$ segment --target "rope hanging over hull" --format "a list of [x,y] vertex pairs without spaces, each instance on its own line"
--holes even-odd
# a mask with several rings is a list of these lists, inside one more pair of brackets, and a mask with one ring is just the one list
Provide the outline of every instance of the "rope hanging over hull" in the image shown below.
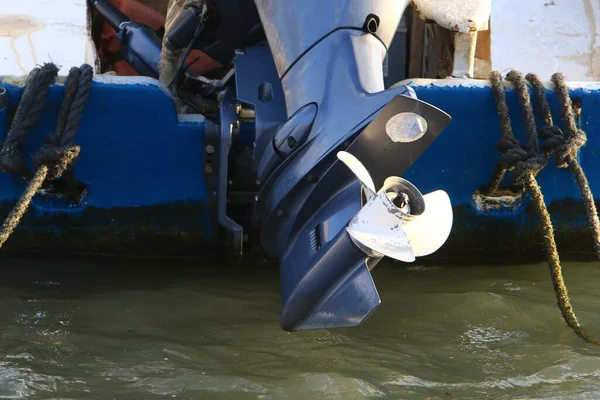
[[33,174],[25,168],[19,148],[27,132],[37,121],[44,104],[44,99],[49,87],[54,81],[59,70],[54,64],[50,63],[39,68],[35,68],[28,77],[25,90],[21,99],[10,129],[0,151],[0,165],[3,171],[19,174],[29,181],[28,186],[0,228],[0,248],[4,245],[25,214],[35,194],[42,186],[46,180],[54,180],[60,178],[76,159],[80,151],[80,147],[73,144],[73,139],[77,131],[82,114],[90,92],[93,75],[93,68],[86,64],[79,68],[75,67],[70,70],[65,86],[65,94],[58,119],[56,132],[47,134],[46,142],[34,155],[34,170]]
[[[563,74],[553,74],[552,80],[559,95],[563,122],[566,126],[567,135],[554,125],[541,80],[534,74],[528,74],[526,79],[517,71],[512,70],[505,78],[514,84],[526,127],[527,147],[522,146],[515,138],[512,129],[502,78],[499,72],[495,71],[490,74],[490,80],[496,104],[502,135],[497,147],[502,153],[498,166],[485,189],[489,194],[497,190],[506,172],[510,170],[515,183],[522,185],[529,193],[541,222],[545,248],[554,290],[559,308],[566,323],[578,336],[591,343],[600,344],[600,342],[585,331],[577,319],[564,281],[552,223],[541,189],[535,177],[547,164],[548,155],[553,154],[558,168],[568,168],[574,176],[583,197],[589,224],[594,234],[594,247],[600,260],[600,225],[593,196],[584,172],[577,159],[577,153],[587,140],[585,132],[576,126],[572,105]],[[534,90],[538,111],[545,126],[539,129],[536,128],[534,113],[526,81],[530,82]],[[538,135],[545,141],[540,149]]]

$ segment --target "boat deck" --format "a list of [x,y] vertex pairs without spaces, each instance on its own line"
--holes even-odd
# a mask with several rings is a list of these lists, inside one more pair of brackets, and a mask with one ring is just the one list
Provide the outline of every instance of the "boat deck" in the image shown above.
[[492,68],[503,72],[512,68],[526,73],[535,72],[544,80],[549,80],[553,72],[563,72],[569,81],[600,81],[600,44],[598,40],[600,25],[600,3],[590,0],[539,0],[534,1],[506,0],[492,2],[491,30]]

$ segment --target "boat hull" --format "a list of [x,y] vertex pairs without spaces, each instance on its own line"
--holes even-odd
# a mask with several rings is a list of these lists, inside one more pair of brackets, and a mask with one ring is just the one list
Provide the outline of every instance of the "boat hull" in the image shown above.
[[[195,116],[177,115],[172,99],[155,80],[147,78],[121,78],[100,76],[95,78],[74,143],[81,145],[81,153],[74,167],[75,178],[85,186],[86,191],[80,200],[49,196],[36,196],[18,229],[5,245],[5,250],[143,255],[198,255],[205,244],[215,245],[204,173],[203,157],[204,141],[204,120]],[[63,85],[54,85],[49,89],[40,121],[27,135],[24,141],[22,151],[26,165],[31,166],[31,155],[42,145],[45,135],[53,131],[64,92]],[[8,213],[27,184],[22,178],[6,173],[0,173],[0,207],[2,218]],[[9,123],[23,90],[5,78],[3,85],[7,90],[6,107],[0,111],[0,138],[5,138]]]
[[[75,142],[81,146],[81,154],[74,168],[76,178],[86,186],[87,192],[80,203],[61,198],[36,197],[21,225],[5,246],[6,250],[46,252],[122,254],[138,256],[203,256],[214,253],[219,240],[205,177],[204,152],[204,122],[202,118],[177,114],[172,99],[154,79],[100,77],[95,78]],[[491,89],[482,81],[460,80],[416,80],[407,82],[414,88],[418,98],[443,110],[452,116],[452,122],[430,147],[403,176],[425,192],[444,189],[451,198],[455,214],[453,230],[447,243],[436,254],[420,261],[477,262],[540,260],[544,258],[539,222],[527,197],[509,207],[501,206],[508,199],[490,199],[483,202],[473,194],[488,182],[500,154],[494,145],[501,136]],[[555,225],[560,254],[567,258],[593,257],[594,250],[579,191],[568,170],[558,168],[552,162],[537,176]],[[580,159],[596,198],[600,195],[600,85],[572,85],[570,95],[582,105],[581,126],[588,134],[588,144],[581,150]],[[49,91],[40,121],[25,139],[23,153],[27,163],[46,135],[53,130],[64,90],[63,85],[54,85]],[[5,216],[25,187],[23,179],[3,172],[0,176],[0,210]],[[9,118],[18,103],[22,88],[5,80],[3,86],[8,89],[7,107],[0,114],[0,137],[6,137]],[[523,125],[515,94],[508,89],[507,99],[517,137],[524,138]],[[560,121],[555,92],[548,90],[547,94],[557,125]]]
[[[425,192],[436,189],[446,190],[452,200],[455,216],[453,230],[448,241],[433,257],[478,262],[522,262],[526,260],[535,261],[544,259],[543,243],[539,220],[528,196],[508,207],[499,204],[511,202],[506,198],[482,202],[480,197],[474,196],[477,190],[487,184],[500,156],[495,146],[501,134],[492,90],[485,81],[453,79],[436,81],[418,80],[403,82],[412,85],[420,99],[443,110],[452,116],[453,121],[426,152],[418,159],[404,176]],[[586,218],[580,192],[568,169],[558,169],[551,158],[548,164],[537,177],[554,225],[559,252],[565,258],[595,258],[592,236]],[[600,198],[600,133],[600,85],[591,83],[581,84],[574,83],[569,85],[571,98],[581,105],[580,127],[587,133],[587,145],[581,149],[579,160],[586,174],[596,201]],[[507,101],[516,137],[525,143],[524,125],[514,89],[507,87]],[[556,125],[563,129],[556,92],[547,89],[546,93]],[[511,183],[506,177],[504,183]]]

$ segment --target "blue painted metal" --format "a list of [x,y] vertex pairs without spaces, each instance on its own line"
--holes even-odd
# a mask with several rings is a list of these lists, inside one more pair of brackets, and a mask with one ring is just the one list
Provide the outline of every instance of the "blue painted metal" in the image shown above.
[[[473,208],[472,196],[474,191],[487,183],[495,167],[500,154],[494,146],[501,136],[499,121],[491,88],[481,81],[466,81],[464,85],[456,84],[449,86],[442,81],[437,85],[427,80],[416,80],[404,82],[414,88],[419,99],[440,108],[452,116],[453,120],[436,142],[420,157],[406,173],[404,177],[415,183],[424,192],[440,188],[448,192],[455,206],[463,205]],[[600,159],[597,153],[600,149],[600,86],[595,90],[571,89],[570,94],[573,99],[579,99],[582,105],[581,127],[588,133],[588,144],[582,148],[580,159],[582,166],[586,172],[593,192],[600,196]],[[558,169],[551,160],[548,165],[537,177],[542,188],[546,202],[550,203],[570,197],[579,198],[579,193],[570,173],[564,169]],[[525,143],[524,125],[515,92],[507,89],[506,94],[515,136]],[[562,127],[556,93],[546,89],[547,96],[554,118],[555,124]],[[508,218],[516,218],[523,213],[525,204],[509,217],[506,212],[494,214]]]
[[[494,146],[501,136],[493,95],[490,87],[483,81],[446,82],[442,81],[415,80],[405,82],[413,87],[420,99],[442,109],[453,117],[453,121],[439,138],[411,167],[403,176],[425,192],[435,189],[447,190],[455,211],[454,227],[448,243],[440,250],[439,254],[471,260],[502,258],[522,261],[523,257],[542,258],[538,220],[527,197],[515,211],[505,209],[489,212],[478,210],[473,201],[473,193],[488,182],[500,155]],[[548,166],[541,171],[537,177],[552,217],[557,234],[559,249],[562,255],[593,253],[592,243],[579,192],[570,172],[565,169],[558,169],[550,159]],[[570,89],[571,98],[580,102],[582,111],[580,125],[587,133],[588,139],[587,145],[582,148],[579,158],[596,199],[600,199],[600,86]],[[507,99],[515,135],[525,144],[524,126],[514,90],[507,90]],[[545,90],[554,118],[555,124],[562,127],[557,95],[553,90]]]
[[[259,221],[262,248],[269,254],[278,257],[280,263],[283,305],[279,324],[287,331],[357,325],[368,316],[380,302],[366,265],[378,257],[356,247],[344,229],[361,207],[361,188],[352,184],[356,180],[336,157],[337,151],[346,150],[365,162],[380,186],[388,176],[402,173],[431,143],[449,121],[446,114],[413,98],[414,92],[403,86],[394,86],[384,91],[381,62],[388,41],[379,39],[394,30],[407,2],[385,2],[389,13],[382,16],[382,29],[376,31],[380,38],[354,28],[359,17],[362,22],[369,13],[360,13],[361,7],[371,7],[382,2],[367,2],[358,7],[335,7],[333,2],[324,8],[336,14],[336,18],[324,19],[320,13],[313,28],[296,30],[298,21],[285,4],[285,11],[268,0],[257,3],[279,73],[287,110],[287,122],[281,125],[273,143],[277,147],[267,148],[258,162],[261,185],[253,215]],[[392,116],[400,112],[422,112],[430,127],[425,137],[412,143],[396,143],[387,135],[385,125]],[[298,134],[297,145],[287,149],[283,147],[292,131]],[[306,4],[293,1],[290,9],[307,11]],[[247,66],[236,63],[236,71],[248,75]],[[308,110],[304,119],[300,110]]]
[[406,87],[394,87],[384,91],[382,83],[377,81],[375,73],[369,74],[374,68],[374,59],[370,57],[371,51],[381,52],[383,48],[380,42],[369,35],[363,35],[351,30],[339,30],[320,42],[294,66],[282,81],[289,115],[310,103],[316,103],[319,110],[311,131],[305,143],[299,147],[279,165],[264,183],[257,204],[257,213],[267,228],[263,230],[264,237],[263,246],[268,253],[274,254],[277,246],[285,245],[286,236],[278,237],[276,242],[270,233],[277,230],[280,223],[276,214],[279,209],[291,209],[290,203],[296,202],[299,195],[298,188],[302,186],[302,181],[310,174],[315,174],[316,165],[321,165],[327,157],[335,157],[331,150],[349,140],[361,130],[378,111],[396,96],[410,94]]
[[[52,229],[61,224],[64,229],[103,227],[116,230],[125,229],[160,232],[169,229],[180,232],[197,232],[206,238],[211,238],[213,231],[210,218],[207,193],[203,170],[204,120],[195,116],[178,116],[172,99],[155,80],[147,78],[110,78],[96,77],[74,142],[81,146],[81,154],[74,167],[76,178],[87,186],[88,193],[81,204],[73,204],[61,199],[48,199],[36,195],[23,225],[26,228]],[[26,163],[30,166],[31,156],[42,144],[46,134],[53,131],[64,91],[63,85],[54,85],[49,89],[39,123],[27,134],[22,150]],[[21,195],[25,185],[25,181],[3,172],[0,176],[0,201],[6,209]],[[6,109],[0,110],[0,138],[5,138],[8,127],[7,114],[13,114],[23,91],[21,87],[3,83],[8,92]],[[199,214],[184,217],[170,213],[176,205],[193,210]],[[58,215],[61,222],[51,219]],[[111,214],[111,210],[119,210],[117,214]]]
[[[290,278],[298,275],[304,266],[288,262],[283,267],[288,268],[296,266],[300,271],[282,271],[282,291],[284,304],[281,313],[280,324],[283,329],[289,331],[357,326],[364,321],[380,303],[380,298],[370,273],[365,254],[357,248],[343,228],[321,249],[319,254],[312,257],[314,261],[299,279]],[[303,247],[304,255],[296,251],[296,255],[300,260],[313,252]],[[289,257],[284,262],[294,260]],[[352,193],[347,191],[346,197]]]
[[236,109],[235,99],[232,94],[232,92],[229,88],[225,93],[223,99],[220,104],[220,120],[219,133],[216,152],[218,160],[216,175],[217,175],[217,183],[216,187],[217,197],[217,219],[220,225],[228,231],[230,237],[228,239],[234,254],[239,255],[243,254],[243,227],[228,216],[227,211],[228,174],[229,156],[233,142],[232,127],[238,120]]
[[276,127],[287,119],[285,104],[285,99],[271,52],[267,44],[263,43],[246,49],[244,53],[236,56],[234,60],[236,72],[236,96],[239,101],[253,106],[255,111],[254,128],[254,139],[252,144],[254,152],[254,168],[258,168],[258,162],[271,141]]
[[[161,87],[146,80],[143,84],[102,83],[97,80],[93,83],[91,94],[85,108],[75,141],[81,148],[81,154],[74,168],[78,178],[89,186],[89,193],[84,204],[103,208],[144,206],[174,201],[204,201],[207,196],[202,172],[203,122],[178,120],[173,101]],[[43,142],[44,136],[55,129],[56,119],[64,91],[64,86],[55,85],[49,90],[39,124],[30,131],[24,142],[23,153],[26,161],[30,161],[30,157]],[[12,200],[21,195],[24,183],[15,184],[14,177],[7,174],[0,174],[0,200]],[[5,85],[8,91],[9,113],[17,104],[23,89],[10,85]],[[4,124],[0,137],[6,137],[6,124]]]
[[[25,228],[56,229],[63,231],[101,226],[116,229],[154,226],[157,231],[166,227],[183,232],[201,232],[207,239],[214,236],[203,169],[204,125],[202,121],[178,118],[171,98],[151,79],[120,79],[99,77],[95,80],[76,140],[83,150],[75,167],[76,177],[87,185],[89,192],[82,205],[74,205],[59,199],[50,201],[36,196],[24,224]],[[487,182],[499,155],[494,145],[501,135],[490,88],[481,83],[466,81],[464,85],[441,82],[415,80],[409,82],[421,100],[433,104],[452,116],[453,121],[433,144],[403,176],[413,182],[423,193],[440,188],[448,192],[455,208],[455,224],[448,243],[440,250],[439,255],[467,259],[514,256],[520,260],[529,253],[540,257],[536,217],[530,213],[527,199],[514,211],[503,210],[487,213],[477,210],[472,199],[473,192]],[[588,229],[576,186],[568,171],[559,169],[551,162],[538,176],[546,201],[549,205],[563,254],[591,251],[591,241],[579,240]],[[582,104],[581,126],[588,132],[588,143],[582,150],[580,159],[597,199],[600,193],[600,166],[598,150],[600,146],[600,87],[593,89],[573,89],[570,94]],[[42,144],[44,135],[53,129],[64,89],[57,84],[50,89],[40,122],[26,139],[23,153],[27,162],[35,150]],[[135,218],[111,218],[110,210],[135,210],[170,204],[197,204],[195,218],[170,217],[152,218],[146,225]],[[0,201],[8,208],[26,186],[23,181],[8,174],[0,174]],[[5,136],[9,121],[22,91],[19,87],[5,84],[8,90],[7,108],[0,110],[0,138]],[[524,138],[523,127],[514,91],[506,91],[516,136]],[[548,90],[547,95],[558,125],[560,120],[555,92]],[[109,212],[106,217],[88,217],[89,210]],[[56,223],[54,216],[68,219],[63,223]]]
[[[72,204],[65,200],[36,196],[20,231],[42,231],[62,238],[70,232],[77,236],[86,231],[95,236],[112,231],[119,241],[132,232],[134,241],[144,247],[138,254],[151,251],[145,235],[150,232],[162,240],[165,232],[172,232],[177,242],[189,235],[193,238],[192,254],[200,255],[208,251],[202,244],[214,238],[210,209],[204,167],[205,123],[193,116],[178,116],[171,98],[153,79],[119,79],[98,77],[95,81],[75,142],[83,148],[75,169],[76,177],[88,187],[88,193],[82,204]],[[454,230],[439,255],[471,259],[510,256],[522,261],[522,255],[540,254],[537,218],[526,201],[514,211],[501,210],[487,213],[478,210],[473,203],[473,193],[487,182],[500,156],[494,145],[501,135],[492,92],[484,83],[467,81],[463,84],[417,80],[409,82],[420,100],[436,106],[452,116],[452,122],[414,163],[402,174],[406,164],[386,161],[390,175],[398,174],[411,181],[424,193],[443,188],[451,197],[455,212]],[[280,325],[287,330],[309,329],[358,325],[370,315],[380,301],[369,271],[379,259],[369,258],[353,245],[343,229],[361,205],[359,183],[337,164],[326,161],[318,171],[318,182],[305,184],[303,189],[293,194],[304,198],[290,214],[277,217],[288,225],[283,236],[291,239],[281,254],[283,306]],[[587,226],[577,187],[568,171],[559,169],[551,163],[538,176],[557,229],[560,250],[564,254],[594,249],[585,234]],[[597,152],[600,147],[600,90],[594,89],[573,89],[570,95],[582,105],[581,125],[588,134],[588,143],[579,157],[597,197],[600,192],[600,165]],[[56,84],[49,91],[40,122],[26,138],[23,153],[27,161],[54,127],[64,89]],[[25,182],[8,174],[0,174],[0,201],[3,211],[15,201],[25,186]],[[7,107],[0,110],[0,138],[5,136],[10,118],[22,92],[22,88],[6,84],[8,90]],[[515,92],[508,90],[507,99],[517,137],[525,139]],[[546,91],[557,125],[560,120],[556,94]],[[112,249],[112,243],[104,247],[92,244],[93,249]],[[84,252],[88,238],[81,245],[77,250]],[[54,250],[42,241],[41,249]],[[406,91],[396,88],[391,93]]]
[[[263,235],[270,234],[276,239],[271,241],[282,246],[277,250],[280,262],[283,305],[280,321],[282,328],[291,331],[309,329],[356,326],[368,317],[379,304],[379,297],[369,271],[382,257],[371,257],[356,246],[344,228],[362,207],[360,184],[341,161],[325,162],[315,167],[318,182],[304,181],[296,192],[295,203],[285,208],[286,215],[279,217],[278,231],[272,226],[263,227]],[[377,179],[386,171],[401,174],[425,151],[449,122],[449,117],[441,111],[408,96],[397,96],[378,113],[376,118],[364,128],[346,150],[364,161],[374,174],[376,185],[381,186]],[[394,143],[387,135],[385,125],[392,116],[407,111],[419,112],[427,120],[429,128],[424,137],[414,142]],[[336,153],[335,149],[329,149],[329,153]]]

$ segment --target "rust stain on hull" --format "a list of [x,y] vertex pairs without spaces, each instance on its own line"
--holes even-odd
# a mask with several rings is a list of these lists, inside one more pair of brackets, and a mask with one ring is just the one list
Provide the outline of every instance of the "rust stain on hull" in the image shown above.
[[16,40],[22,36],[27,36],[28,43],[30,47],[30,52],[34,62],[34,64],[37,64],[37,59],[35,53],[35,47],[32,38],[32,34],[41,30],[46,26],[43,22],[25,14],[0,14],[0,37],[5,37],[10,38],[10,47],[15,55],[18,67],[25,73],[29,72],[23,67],[21,60],[21,56],[16,47]]

